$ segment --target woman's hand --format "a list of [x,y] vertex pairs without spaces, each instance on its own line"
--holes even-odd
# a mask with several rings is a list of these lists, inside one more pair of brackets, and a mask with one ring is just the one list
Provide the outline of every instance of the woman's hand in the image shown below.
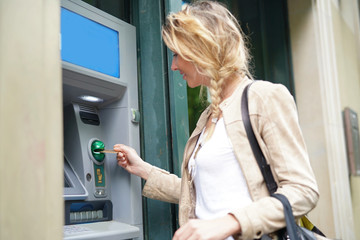
[[212,220],[204,220],[194,219],[190,220],[184,225],[176,231],[173,237],[173,240],[222,240],[232,235],[241,231],[240,223],[232,215],[228,214],[226,216]]
[[122,144],[116,144],[113,149],[117,152],[117,157],[118,165],[122,167],[128,171],[129,173],[134,174],[146,180],[147,180],[149,174],[151,170],[152,166],[148,163],[142,160],[133,148],[130,147]]

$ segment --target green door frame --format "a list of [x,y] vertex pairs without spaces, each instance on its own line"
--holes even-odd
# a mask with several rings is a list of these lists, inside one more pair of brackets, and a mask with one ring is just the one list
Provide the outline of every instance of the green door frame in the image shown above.
[[[167,67],[169,87],[169,102],[170,112],[172,144],[172,148],[173,152],[172,156],[173,172],[179,176],[181,175],[181,165],[183,158],[183,152],[187,141],[189,137],[189,124],[188,111],[187,88],[187,84],[178,71],[175,72],[171,70],[172,59],[173,53],[167,48]],[[166,0],[165,5],[166,15],[171,12],[176,12],[181,10],[181,0]]]
[[[165,46],[161,38],[161,27],[164,21],[165,14],[169,12],[175,12],[181,10],[181,1],[177,0],[166,0],[162,1],[144,0],[134,1],[133,12],[134,10],[134,24],[137,28],[138,53],[140,98],[140,108],[142,116],[141,125],[141,134],[142,157],[151,164],[176,174],[180,177],[180,170],[182,159],[184,146],[189,135],[187,105],[187,101],[186,82],[182,79],[180,74],[171,71],[171,66],[172,54]],[[177,229],[177,208],[175,205],[155,200],[143,198],[144,234],[144,239],[171,239],[175,230]]]

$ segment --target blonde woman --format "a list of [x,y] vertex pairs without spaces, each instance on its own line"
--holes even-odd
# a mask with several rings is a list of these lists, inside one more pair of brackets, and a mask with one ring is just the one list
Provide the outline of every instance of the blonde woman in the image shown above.
[[[180,72],[190,87],[204,86],[208,88],[211,96],[211,104],[202,114],[195,129],[185,147],[181,178],[149,164],[141,159],[131,147],[118,144],[113,147],[117,152],[118,164],[131,173],[139,176],[146,180],[143,192],[143,196],[179,204],[179,220],[180,226],[172,239],[258,239],[264,234],[271,233],[285,226],[284,213],[280,202],[269,196],[264,180],[250,147],[244,128],[241,116],[240,99],[245,86],[252,82],[248,67],[249,58],[242,33],[236,20],[228,10],[220,4],[212,1],[205,1],[186,6],[182,11],[169,15],[162,31],[164,42],[173,53],[172,70]],[[314,207],[318,199],[318,189],[298,123],[296,108],[292,97],[284,86],[258,80],[249,90],[250,116],[256,136],[263,151],[270,164],[278,186],[277,192],[286,196],[292,205],[294,216],[298,217],[307,213]]]

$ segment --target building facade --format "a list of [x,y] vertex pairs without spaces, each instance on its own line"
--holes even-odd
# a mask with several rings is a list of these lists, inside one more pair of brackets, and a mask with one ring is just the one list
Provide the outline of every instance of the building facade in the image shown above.
[[[344,124],[343,113],[346,107],[360,114],[360,41],[359,2],[355,0],[229,0],[224,2],[239,20],[244,30],[249,35],[253,48],[255,77],[285,84],[295,97],[301,125],[313,168],[319,185],[320,197],[318,205],[309,215],[313,222],[330,238],[349,240],[360,239],[360,177],[349,168],[348,157],[349,153]],[[59,49],[60,1],[49,1],[1,0],[0,6],[0,132],[2,137],[0,141],[1,163],[5,170],[2,176],[7,181],[0,181],[0,239],[62,239],[63,212],[62,157],[63,146],[62,127],[61,63]],[[160,31],[167,13],[180,10],[183,2],[179,0],[163,0],[111,1],[87,0],[86,2],[135,26],[137,33],[138,82],[141,119],[141,155],[146,161],[179,175],[183,149],[189,135],[187,87],[180,75],[170,70],[172,56],[162,43]],[[170,239],[177,226],[177,206],[149,199],[143,199],[144,239]]]

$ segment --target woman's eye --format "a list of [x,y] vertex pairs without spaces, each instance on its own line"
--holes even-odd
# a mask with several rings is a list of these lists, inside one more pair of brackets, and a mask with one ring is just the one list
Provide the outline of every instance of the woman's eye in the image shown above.
[[177,57],[179,55],[177,53],[173,53],[173,57]]

